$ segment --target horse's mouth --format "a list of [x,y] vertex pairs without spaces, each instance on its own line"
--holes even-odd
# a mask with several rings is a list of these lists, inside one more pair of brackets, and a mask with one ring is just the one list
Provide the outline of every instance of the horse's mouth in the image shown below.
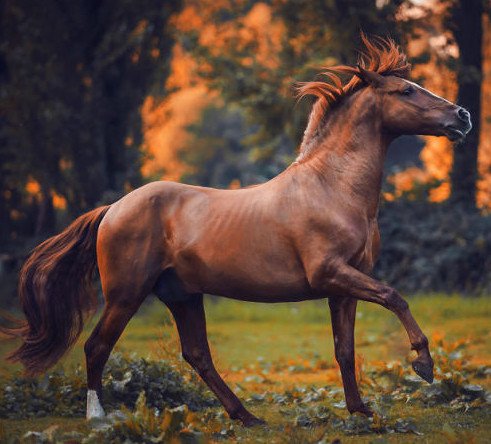
[[470,130],[470,128],[468,129],[463,129],[455,127],[455,126],[450,125],[445,127],[445,135],[452,141],[456,141],[464,139],[466,135]]

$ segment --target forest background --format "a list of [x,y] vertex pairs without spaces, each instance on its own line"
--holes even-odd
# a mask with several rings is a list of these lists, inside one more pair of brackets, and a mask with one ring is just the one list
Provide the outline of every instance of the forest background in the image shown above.
[[381,221],[383,248],[375,274],[406,292],[440,291],[473,294],[491,291],[491,170],[491,56],[490,1],[473,0],[285,0],[121,1],[115,9],[111,2],[100,0],[75,1],[51,0],[45,2],[2,0],[0,4],[0,258],[1,300],[8,305],[15,300],[15,275],[27,252],[41,240],[61,229],[76,216],[98,205],[112,202],[140,185],[153,180],[167,179],[208,186],[231,188],[267,181],[288,166],[295,157],[312,103],[295,101],[292,88],[295,82],[313,79],[321,66],[356,62],[360,29],[370,35],[392,36],[406,51],[413,66],[413,79],[431,90],[471,110],[474,128],[463,144],[454,144],[440,137],[404,137],[395,141],[389,152],[382,196]]
[[0,340],[0,442],[169,442],[173,439],[188,442],[347,443],[490,442],[491,365],[491,214],[491,2],[487,0],[155,0],[0,0],[0,309],[18,316],[17,273],[32,248],[86,211],[111,202],[147,182],[164,179],[229,189],[267,181],[294,161],[312,103],[306,100],[297,103],[292,90],[295,82],[313,80],[322,66],[356,63],[361,30],[370,35],[390,36],[405,50],[413,66],[412,80],[470,110],[475,128],[460,145],[438,137],[402,137],[393,142],[386,162],[380,213],[382,249],[374,274],[408,296],[411,309],[429,338],[435,364],[435,384],[429,385],[413,375],[408,341],[396,317],[376,305],[359,302],[356,323],[356,375],[365,400],[377,414],[375,421],[347,413],[328,325],[329,311],[324,300],[290,304],[250,304],[210,297],[205,300],[212,353],[220,374],[253,412],[268,421],[268,427],[245,429],[227,418],[209,391],[181,358],[177,333],[169,314],[156,298],[149,297],[119,340],[104,377],[104,407],[117,415],[100,425],[85,422],[86,387],[83,346],[96,322],[89,321],[72,351],[52,371],[38,378],[24,378],[19,365],[7,363],[5,357],[19,342]]

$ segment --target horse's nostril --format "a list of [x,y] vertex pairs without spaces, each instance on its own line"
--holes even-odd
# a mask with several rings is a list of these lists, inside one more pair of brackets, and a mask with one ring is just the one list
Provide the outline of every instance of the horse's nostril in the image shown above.
[[457,112],[459,119],[466,122],[468,121],[470,117],[470,113],[465,109],[461,107],[462,108],[459,108]]

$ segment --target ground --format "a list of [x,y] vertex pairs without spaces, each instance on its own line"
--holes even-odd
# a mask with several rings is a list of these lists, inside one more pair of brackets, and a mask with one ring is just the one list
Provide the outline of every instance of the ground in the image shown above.
[[[374,421],[348,414],[344,408],[339,372],[334,359],[333,345],[327,301],[272,305],[256,304],[209,298],[206,305],[209,339],[216,366],[224,378],[252,412],[268,422],[267,426],[247,429],[223,416],[221,407],[213,407],[197,412],[191,421],[194,428],[204,432],[205,439],[222,442],[332,442],[338,439],[343,443],[426,442],[491,442],[490,398],[483,390],[491,389],[491,336],[489,325],[491,298],[467,298],[457,296],[427,295],[408,298],[413,314],[429,337],[437,365],[437,382],[432,387],[413,375],[408,364],[412,357],[408,340],[396,317],[384,309],[368,303],[358,305],[356,334],[357,356],[357,374],[363,393],[378,413]],[[180,361],[177,335],[165,307],[158,300],[146,303],[126,329],[116,348],[123,355],[141,356],[153,360],[163,359],[177,363],[178,368],[187,373],[187,364]],[[90,432],[84,418],[45,417],[29,419],[1,419],[0,440],[11,439],[28,431],[41,431],[56,423],[61,431]],[[68,372],[83,361],[83,343],[94,324],[94,320],[89,323],[77,345],[61,364]],[[19,367],[4,364],[1,375],[4,387]],[[3,341],[0,347],[2,357],[13,345]]]

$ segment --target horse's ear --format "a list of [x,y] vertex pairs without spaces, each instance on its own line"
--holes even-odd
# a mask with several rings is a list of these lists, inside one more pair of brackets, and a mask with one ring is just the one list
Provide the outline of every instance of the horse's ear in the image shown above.
[[366,83],[375,87],[379,87],[382,86],[385,81],[384,77],[381,75],[373,71],[366,70],[360,65],[358,65],[358,72],[354,74],[357,75],[360,79]]

